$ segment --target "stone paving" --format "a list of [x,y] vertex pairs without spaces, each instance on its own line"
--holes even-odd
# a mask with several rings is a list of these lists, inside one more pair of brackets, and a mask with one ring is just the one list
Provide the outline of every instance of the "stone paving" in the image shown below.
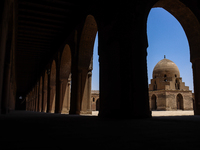
[[[177,111],[152,111],[152,117],[157,117],[161,116],[159,117],[164,116],[193,116],[194,115],[194,111],[193,110],[187,111],[183,111],[179,110]],[[92,114],[94,116],[98,116],[99,111],[98,113],[98,111],[93,111]]]

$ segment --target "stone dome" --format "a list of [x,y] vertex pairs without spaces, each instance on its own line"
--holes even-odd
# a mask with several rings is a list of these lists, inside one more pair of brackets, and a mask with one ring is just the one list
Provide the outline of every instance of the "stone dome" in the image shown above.
[[176,64],[172,61],[168,59],[165,58],[163,59],[157,63],[155,67],[154,66],[153,74],[153,78],[162,77],[180,77],[180,73],[178,68]]

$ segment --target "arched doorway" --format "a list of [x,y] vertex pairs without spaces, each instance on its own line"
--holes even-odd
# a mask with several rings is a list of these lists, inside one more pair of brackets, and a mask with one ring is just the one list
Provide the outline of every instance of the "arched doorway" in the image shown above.
[[59,112],[62,113],[69,113],[70,105],[70,100],[71,84],[71,52],[70,48],[68,44],[66,44],[62,53],[61,59],[60,70],[60,101]]
[[157,98],[155,94],[153,94],[151,98],[151,110],[157,110]]
[[86,18],[81,35],[80,40],[78,57],[77,59],[78,61],[77,66],[71,66],[77,69],[72,69],[72,96],[70,104],[70,114],[82,114],[86,113],[87,114],[92,114],[90,101],[91,97],[91,80],[92,76],[93,62],[92,63],[93,57],[93,49],[96,35],[97,31],[97,24],[93,15],[88,15]]
[[200,87],[199,80],[198,76],[199,78],[200,57],[200,53],[198,53],[198,52],[200,48],[200,24],[197,18],[193,12],[191,11],[189,7],[188,7],[183,3],[178,0],[159,0],[158,2],[154,3],[153,7],[160,7],[166,10],[170,13],[179,21],[183,28],[187,37],[189,43],[190,53],[190,62],[192,62],[193,74],[193,78],[195,98],[196,109],[195,112],[196,115],[200,115],[200,107],[199,103],[200,99],[199,85]]
[[180,94],[178,94],[177,97],[177,110],[184,110],[183,103],[183,96]]

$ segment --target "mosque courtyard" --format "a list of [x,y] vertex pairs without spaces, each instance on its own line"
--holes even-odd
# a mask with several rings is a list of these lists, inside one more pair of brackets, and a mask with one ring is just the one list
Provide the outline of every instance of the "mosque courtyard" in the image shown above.
[[[156,117],[169,116],[193,116],[194,115],[194,111],[192,110],[186,110],[188,111],[184,110],[186,111],[180,110],[176,111],[152,111],[152,117]],[[92,111],[92,116],[98,116],[99,111]]]

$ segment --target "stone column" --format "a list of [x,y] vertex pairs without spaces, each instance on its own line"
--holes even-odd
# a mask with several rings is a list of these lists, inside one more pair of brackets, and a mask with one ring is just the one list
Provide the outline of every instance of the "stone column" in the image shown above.
[[72,79],[71,94],[70,105],[70,109],[69,114],[76,114],[78,99],[78,93],[77,95],[78,87],[78,75],[77,64],[73,63],[72,66]]
[[31,111],[31,101],[29,97],[29,101],[28,104],[29,102],[28,109],[29,107],[28,111]]
[[70,109],[70,104],[71,92],[71,73],[68,79],[67,92],[67,106],[68,114]]
[[30,98],[29,105],[30,103],[29,111],[32,111],[32,102]]
[[42,112],[42,94],[43,93],[39,92],[39,103],[38,112]]
[[55,96],[56,92],[55,89],[56,91],[56,86],[50,86],[50,97],[49,106],[48,113],[54,113],[55,111],[55,98],[56,94]]
[[88,84],[86,80],[87,78],[87,74],[88,70],[84,69],[78,69],[78,71],[74,72],[72,72],[72,94],[71,94],[72,96],[70,104],[70,114],[76,114],[85,113],[85,106],[87,106],[87,101],[85,101],[86,99],[85,100],[85,95],[89,93],[85,92],[86,90],[87,92],[86,86],[87,88],[86,84]]
[[35,88],[33,91],[32,97],[33,95],[33,111],[35,111],[35,106],[36,108],[35,103]]
[[92,113],[91,106],[91,90],[92,86],[91,88],[92,82],[92,70],[89,70],[88,75],[88,97],[87,106],[87,110],[91,113]]
[[63,80],[62,85],[62,104],[61,109],[62,107],[62,113],[67,114],[69,113],[70,107],[70,96],[71,92],[70,92],[71,90],[70,85],[71,87],[71,76],[70,74],[67,80]]
[[199,79],[200,75],[200,59],[196,59],[196,60],[192,62],[193,74],[194,90],[195,99],[195,103],[194,107],[195,106],[194,110],[194,114],[196,115],[200,115],[200,77]]
[[47,72],[48,76],[48,80],[47,91],[47,112],[50,113],[51,112],[50,107],[51,109],[50,98],[50,91],[51,93],[50,86],[50,70],[49,68]]
[[82,85],[81,87],[82,84],[81,83],[82,79],[81,81],[82,77],[82,73],[83,75],[82,70],[78,70],[78,80],[77,93],[76,92],[77,96],[77,101],[76,110],[76,114],[80,114],[81,109],[81,105],[82,93]]
[[27,112],[28,108],[28,98],[26,96],[26,104],[25,109]]
[[31,109],[30,111],[33,111],[33,91],[31,91],[30,96]]
[[42,112],[46,112],[47,110],[47,89],[44,89],[43,92],[42,105]]
[[30,110],[29,109],[29,96],[27,94],[26,99],[26,111]]
[[99,115],[100,117],[123,118],[142,118],[151,117],[151,113],[149,109],[148,83],[147,78],[147,67],[146,58],[147,54],[146,50],[148,45],[147,41],[146,28],[146,22],[148,14],[143,14],[144,12],[142,7],[136,10],[133,6],[129,6],[126,11],[122,12],[119,11],[113,12],[115,17],[113,17],[111,13],[99,19],[100,23],[98,27],[99,43],[99,50],[100,72],[100,108]]
[[3,114],[7,114],[9,111],[8,107],[9,105],[9,96],[10,92],[9,94],[10,90],[9,88],[10,82],[9,83],[10,79],[10,70],[11,68],[9,63],[5,63],[4,75],[3,86],[2,100],[1,105],[2,105],[1,108],[2,108],[1,113]]
[[69,106],[67,106],[68,104],[68,98],[67,100],[68,94],[68,81],[69,80],[66,79],[62,80],[62,84],[60,92],[61,90],[60,95],[61,93],[61,103],[60,110],[61,108],[60,112],[65,114],[68,113],[69,113],[69,111],[67,107]]
[[32,111],[35,111],[35,99],[34,92],[33,90],[32,97]]
[[47,104],[48,90],[48,75],[46,71],[45,72],[45,73],[43,77],[43,78],[42,82],[43,80],[42,85],[42,112],[47,112]]
[[90,100],[91,96],[91,78],[92,74],[91,70],[89,70],[86,76],[86,78],[83,77],[81,83],[84,84],[85,82],[85,85],[82,90],[83,94],[80,95],[83,95],[80,100],[81,102],[81,112],[79,113],[84,114],[90,114],[92,113],[91,108],[91,104]]
[[43,89],[42,91],[43,87],[43,83],[42,85],[43,80],[41,83],[41,80],[40,80],[38,92],[38,111],[41,112],[42,112],[42,106],[43,100],[42,102],[43,93]]
[[62,90],[66,89],[62,86],[65,86],[63,85],[67,83],[62,79],[60,79],[60,84],[59,82],[60,87],[59,92],[60,96],[59,97],[59,102],[56,104],[60,106],[57,106],[57,110],[58,108],[57,113],[61,113],[62,112],[62,108],[64,100],[64,91]]
[[27,111],[30,111],[30,99],[28,99],[27,106]]
[[39,112],[39,82],[37,82],[36,89],[36,112]]
[[[62,109],[62,105],[63,101],[62,97],[63,93],[63,80],[58,77],[61,75],[57,74],[56,75],[56,80],[55,93],[56,91],[55,100],[55,113],[61,113]],[[58,70],[57,73],[59,72]]]
[[[63,92],[62,88],[63,84],[63,80],[61,79],[60,78],[60,71],[58,68],[56,71],[56,90],[55,105],[55,113],[61,113],[62,109],[62,105],[63,101],[62,96]],[[59,68],[60,68],[60,66],[58,63],[56,67]]]

